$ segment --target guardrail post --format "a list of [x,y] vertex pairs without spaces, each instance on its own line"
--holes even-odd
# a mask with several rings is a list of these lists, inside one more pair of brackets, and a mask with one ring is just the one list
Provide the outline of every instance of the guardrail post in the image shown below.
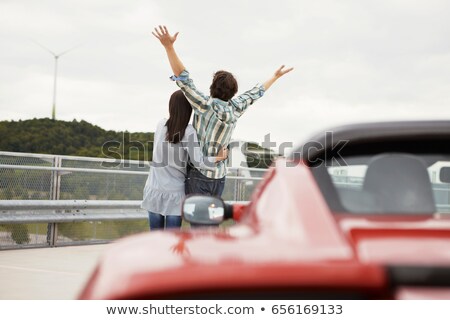
[[[236,176],[232,177],[234,176],[229,177],[234,179],[233,199],[233,201],[237,201],[237,181]],[[237,176],[237,173],[236,174]]]
[[[54,170],[52,171],[51,188],[51,200],[59,200],[60,196],[61,176],[60,171]],[[57,223],[49,223],[47,227],[47,242],[51,247],[56,246],[57,238]],[[53,165],[56,169],[61,167],[62,160],[60,156],[55,156],[53,161]]]
[[235,201],[240,201],[241,199],[241,186],[240,173],[241,173],[239,168],[238,167],[236,171],[235,188]]

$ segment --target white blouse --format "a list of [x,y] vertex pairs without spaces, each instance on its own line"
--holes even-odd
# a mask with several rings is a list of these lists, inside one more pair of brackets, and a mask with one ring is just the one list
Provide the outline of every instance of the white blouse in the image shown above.
[[164,119],[159,122],[154,136],[153,153],[151,167],[144,189],[141,207],[149,211],[163,215],[181,215],[181,203],[185,196],[185,192],[184,185],[186,173],[186,166],[189,159],[197,167],[207,170],[214,170],[215,166],[215,157],[203,157],[202,150],[199,145],[196,131],[191,124],[187,126],[183,137],[179,143],[175,144],[166,141],[167,128],[165,124],[168,120]]

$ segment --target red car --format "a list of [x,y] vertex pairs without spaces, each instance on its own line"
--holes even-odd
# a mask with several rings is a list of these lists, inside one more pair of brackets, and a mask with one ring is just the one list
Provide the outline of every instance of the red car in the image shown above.
[[205,196],[190,196],[183,203],[184,218],[192,223],[217,224],[230,217],[238,222],[227,228],[208,227],[177,231],[151,232],[131,236],[114,243],[103,256],[79,298],[84,299],[363,299],[450,299],[450,121],[429,121],[425,122],[393,122],[355,125],[337,128],[314,137],[295,151],[289,158],[277,160],[256,189],[249,204],[228,206],[221,199]]

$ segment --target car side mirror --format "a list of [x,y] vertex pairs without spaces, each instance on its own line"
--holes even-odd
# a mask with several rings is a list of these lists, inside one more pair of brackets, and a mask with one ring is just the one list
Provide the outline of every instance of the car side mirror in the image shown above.
[[439,176],[441,182],[444,183],[450,183],[450,167],[444,167],[442,168],[441,168]]
[[182,208],[183,218],[190,223],[194,224],[203,225],[217,225],[224,221],[226,213],[225,213],[227,205],[225,203],[221,198],[211,196],[199,195],[192,195],[185,198],[183,202]]

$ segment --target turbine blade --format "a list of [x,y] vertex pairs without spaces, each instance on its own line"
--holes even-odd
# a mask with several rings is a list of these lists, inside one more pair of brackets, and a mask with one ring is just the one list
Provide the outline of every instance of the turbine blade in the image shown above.
[[52,51],[46,47],[35,40],[31,38],[28,39],[33,42],[37,45],[43,49],[47,51],[51,54],[56,57],[56,54]]
[[59,57],[65,54],[66,54],[71,51],[83,45],[83,43],[82,43],[80,44],[79,44],[69,49],[62,52],[57,55]]

